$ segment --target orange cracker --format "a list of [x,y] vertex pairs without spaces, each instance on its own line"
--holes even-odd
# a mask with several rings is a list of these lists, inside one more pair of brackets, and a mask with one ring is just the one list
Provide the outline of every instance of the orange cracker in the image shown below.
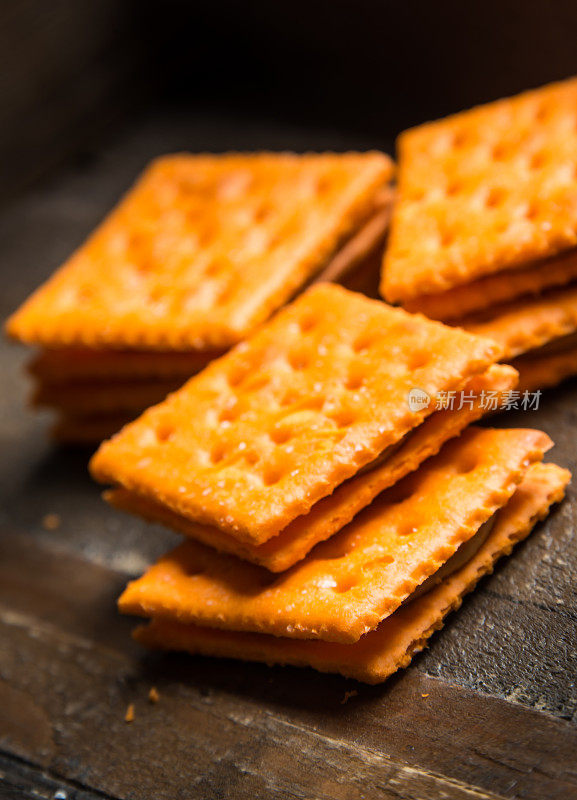
[[427,294],[435,294],[487,275],[554,255],[577,245],[577,128],[574,121],[577,104],[577,77],[480,107],[404,132],[398,140],[399,162],[397,196],[383,268],[382,291],[387,300],[403,302]]
[[69,414],[94,414],[132,412],[134,417],[150,406],[160,402],[171,392],[181,387],[183,381],[175,380],[134,380],[136,381],[87,382],[38,385],[32,396],[33,405],[41,407],[52,407]]
[[27,367],[28,372],[43,383],[53,383],[88,382],[100,380],[121,380],[155,378],[166,379],[182,378],[182,382],[202,370],[209,362],[223,353],[215,352],[210,353],[194,352],[170,352],[95,350],[75,348],[41,350],[30,362]]
[[471,538],[496,510],[506,503],[531,463],[541,459],[544,451],[553,444],[545,433],[529,430],[488,430],[469,428],[460,438],[448,443],[439,454],[384,493],[337,535],[317,546],[308,557],[278,577],[259,567],[219,553],[190,539],[149,569],[143,577],[129,584],[119,601],[121,612],[164,618],[211,627],[266,633],[293,638],[317,638],[329,641],[354,642],[391,614],[417,587],[444,564],[463,542]]
[[162,524],[224,552],[233,554],[276,572],[284,571],[306,556],[313,546],[331,536],[349,522],[381,492],[417,468],[424,460],[437,453],[445,442],[458,434],[487,411],[486,405],[492,395],[498,396],[516,386],[518,376],[515,370],[506,365],[494,365],[485,373],[470,379],[462,394],[474,398],[472,405],[464,404],[461,409],[436,411],[412,432],[399,449],[378,466],[345,482],[330,495],[321,500],[305,515],[298,517],[279,534],[260,545],[245,543],[217,528],[192,522],[160,505],[121,488],[106,492],[105,497],[115,508],[141,516],[150,521]]
[[82,415],[66,415],[59,418],[54,424],[51,431],[52,437],[61,444],[92,445],[99,444],[102,440],[111,436],[118,431],[134,417],[127,415],[109,413],[110,414]]
[[541,347],[550,342],[573,333],[577,330],[577,285],[551,291],[535,298],[521,299],[493,310],[490,316],[459,320],[459,326],[477,335],[489,337],[499,343],[505,350],[507,357],[513,357]]
[[520,374],[518,390],[522,392],[530,392],[555,386],[570,377],[577,374],[577,347],[554,354],[541,354],[541,350],[514,360],[513,362]]
[[418,297],[403,304],[405,309],[412,312],[419,312],[430,318],[446,321],[459,319],[469,314],[493,307],[519,297],[540,294],[543,290],[566,285],[577,279],[577,250],[573,249],[568,252],[547,260],[535,263],[524,269],[519,269],[487,276],[471,283],[455,287],[443,293]]
[[497,560],[511,552],[514,545],[528,536],[535,524],[546,517],[551,505],[562,500],[571,473],[553,464],[538,464],[529,468],[524,479],[505,508],[500,511],[491,534],[471,560],[427,593],[403,606],[354,644],[346,644],[280,638],[266,634],[235,632],[184,624],[164,619],[153,619],[151,623],[135,630],[134,639],[150,647],[275,664],[309,666],[323,672],[334,672],[372,684],[382,682],[399,669],[407,667],[414,655],[424,648],[432,634],[441,627],[447,614],[461,605],[463,596],[472,590],[484,575],[491,573]]
[[244,338],[310,280],[373,213],[376,195],[392,176],[392,162],[385,154],[361,153],[296,155],[287,153],[204,155],[173,155],[156,160],[112,213],[70,260],[14,314],[7,324],[7,333],[23,342],[52,347],[74,346],[119,349],[202,350],[227,348]]
[[148,411],[109,442],[104,443],[91,462],[92,473],[99,481],[115,483],[195,521],[210,524],[253,544],[262,544],[397,442],[434,409],[411,410],[406,397],[415,385],[435,396],[439,391],[455,389],[498,359],[502,350],[495,343],[385,305],[328,283],[311,288],[247,341],[210,365],[165,402]]

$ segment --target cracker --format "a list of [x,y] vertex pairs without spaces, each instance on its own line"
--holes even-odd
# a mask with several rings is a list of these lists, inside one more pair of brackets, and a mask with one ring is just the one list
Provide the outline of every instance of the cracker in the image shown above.
[[473,404],[435,412],[410,434],[406,442],[382,464],[345,482],[330,495],[319,501],[306,515],[298,517],[277,535],[260,545],[250,545],[214,527],[195,523],[158,504],[123,489],[116,489],[105,493],[105,498],[117,509],[144,517],[149,521],[162,524],[226,553],[231,553],[275,572],[284,571],[302,559],[319,542],[327,539],[347,524],[380,493],[417,468],[426,459],[438,452],[445,441],[457,435],[486,412],[486,405],[491,394],[499,395],[515,387],[518,377],[515,370],[506,365],[494,365],[482,375],[473,377],[463,390],[463,396],[474,397]]
[[485,318],[476,317],[460,320],[459,325],[470,332],[493,339],[503,347],[508,358],[536,349],[554,340],[574,333],[577,329],[577,285],[571,287],[553,290],[535,298],[524,298],[495,309]]
[[505,508],[500,511],[492,533],[482,547],[470,561],[426,594],[402,607],[354,644],[346,644],[278,638],[267,634],[254,634],[213,629],[154,618],[151,623],[135,630],[134,639],[149,647],[277,664],[313,667],[321,672],[334,672],[372,684],[380,683],[399,669],[407,667],[414,655],[423,649],[434,632],[442,627],[445,616],[460,606],[464,595],[471,591],[482,577],[492,571],[497,560],[510,553],[515,544],[527,537],[536,523],[545,518],[551,505],[562,500],[571,473],[553,464],[538,464],[529,468],[523,481]]
[[224,349],[241,340],[308,282],[372,213],[376,194],[391,178],[392,162],[385,154],[361,153],[296,155],[285,153],[168,156],[155,161],[114,211],[69,261],[14,314],[7,324],[8,334],[23,342],[53,347],[78,346],[137,349],[190,350]]
[[537,350],[534,354],[521,357],[513,361],[519,372],[519,383],[518,390],[522,392],[530,392],[555,386],[570,377],[577,374],[577,348],[563,352],[553,354],[539,355]]
[[421,312],[430,318],[445,321],[453,321],[472,313],[493,307],[519,297],[539,294],[547,289],[568,284],[577,279],[577,250],[573,249],[556,257],[535,263],[524,269],[511,270],[485,277],[471,283],[455,287],[439,294],[421,296],[409,301],[404,304],[405,309],[412,312]]
[[56,408],[67,414],[95,414],[132,412],[133,418],[150,406],[160,402],[170,393],[178,389],[182,384],[181,380],[137,380],[132,381],[90,382],[46,384],[39,384],[34,391],[31,399],[33,406]]
[[83,445],[96,445],[117,432],[134,417],[128,415],[109,413],[110,414],[82,415],[66,415],[59,418],[54,424],[51,430],[52,437],[60,444]]
[[339,533],[316,547],[308,557],[278,577],[259,567],[218,553],[190,539],[158,562],[142,578],[129,584],[118,603],[122,612],[145,616],[164,617],[211,627],[267,633],[294,638],[318,638],[329,641],[354,642],[391,614],[416,588],[450,558],[460,545],[472,537],[486,520],[509,499],[530,463],[542,459],[543,451],[553,444],[544,432],[528,430],[488,430],[469,428],[460,438],[447,444],[440,453],[386,492]]
[[574,116],[577,105],[577,78],[505,99],[406,131],[399,138],[398,192],[383,269],[382,291],[387,300],[403,302],[425,294],[434,294],[493,273],[551,256],[577,245],[577,127]]
[[212,360],[223,353],[217,352],[163,352],[99,350],[91,350],[87,348],[42,349],[27,365],[27,372],[43,383],[54,383],[87,382],[102,380],[122,380],[154,378],[163,379],[180,378],[182,382],[200,371]]
[[147,412],[111,441],[104,444],[92,460],[91,469],[97,480],[119,484],[188,518],[215,526],[251,543],[261,544],[311,507],[423,421],[432,409],[410,410],[407,395],[416,384],[434,397],[441,390],[453,389],[497,360],[501,351],[496,344],[357,295],[331,284],[322,284],[309,290],[248,340],[211,365],[163,403]]

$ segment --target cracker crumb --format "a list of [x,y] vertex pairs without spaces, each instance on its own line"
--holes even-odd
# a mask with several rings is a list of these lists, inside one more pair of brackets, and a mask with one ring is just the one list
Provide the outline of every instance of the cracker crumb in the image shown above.
[[125,715],[125,719],[124,717],[126,723],[130,723],[134,721],[135,717],[135,711],[134,704],[129,704],[126,711]]
[[429,693],[424,693],[426,694],[421,694],[422,699],[423,698],[425,698],[429,697]]
[[350,691],[346,691],[342,700],[341,699],[341,704],[346,704],[350,698],[354,697],[358,695],[358,691],[356,690],[352,690]]
[[160,696],[158,691],[155,687],[151,687],[148,694],[148,698],[150,702],[154,704],[158,703]]
[[48,513],[44,515],[42,521],[42,525],[44,529],[49,531],[53,531],[59,528],[61,523],[61,519],[59,515],[55,513]]

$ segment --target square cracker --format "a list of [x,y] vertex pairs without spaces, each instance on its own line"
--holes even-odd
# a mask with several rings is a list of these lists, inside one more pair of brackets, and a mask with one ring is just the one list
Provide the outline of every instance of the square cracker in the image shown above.
[[152,522],[159,523],[221,551],[261,565],[274,572],[284,571],[302,559],[319,542],[327,539],[347,524],[380,493],[417,468],[425,460],[438,452],[446,441],[458,434],[487,411],[485,404],[492,395],[498,396],[515,387],[518,379],[516,371],[508,365],[493,365],[487,372],[471,379],[463,389],[463,396],[473,396],[473,405],[463,404],[462,408],[441,410],[434,413],[412,432],[396,451],[381,464],[345,482],[332,493],[315,504],[308,514],[298,517],[277,535],[260,545],[246,543],[212,526],[198,524],[176,514],[165,507],[120,488],[105,492],[105,499],[117,509],[138,515]]
[[523,298],[496,308],[485,314],[459,320],[459,326],[477,335],[491,338],[503,347],[507,358],[511,358],[543,346],[548,343],[574,333],[577,329],[577,285],[550,291],[534,298]]
[[212,627],[266,633],[293,638],[317,638],[329,641],[354,642],[391,614],[417,587],[447,561],[463,542],[471,538],[485,521],[509,499],[531,463],[540,460],[552,443],[545,433],[529,430],[488,430],[469,428],[460,438],[448,443],[441,452],[382,495],[334,537],[318,545],[308,557],[278,577],[259,567],[219,553],[190,539],[149,569],[143,577],[129,584],[118,602],[122,612],[144,616],[161,617]]
[[539,295],[545,290],[567,285],[577,279],[577,250],[573,249],[556,257],[533,264],[527,268],[508,271],[487,276],[471,283],[459,286],[442,293],[418,297],[403,304],[406,310],[416,313],[422,313],[429,318],[453,322],[470,314],[489,309],[512,300],[523,297],[529,300],[531,295]]
[[383,264],[382,293],[390,301],[406,301],[424,294],[437,293],[484,276],[553,255],[577,245],[577,77],[408,130],[399,137],[398,199],[393,214],[389,241]]
[[464,595],[471,591],[482,577],[492,571],[497,560],[510,553],[514,545],[528,536],[535,524],[546,517],[551,505],[562,500],[565,488],[571,476],[569,472],[553,464],[538,464],[529,468],[524,479],[505,508],[500,511],[490,536],[471,560],[427,593],[402,607],[354,644],[344,644],[279,638],[271,635],[228,631],[183,624],[172,620],[154,619],[147,626],[139,626],[133,634],[136,640],[148,647],[276,664],[310,666],[322,672],[334,672],[372,684],[382,682],[399,669],[407,667],[414,655],[423,649],[434,632],[442,627],[445,616],[460,606]]
[[144,413],[142,417],[100,448],[90,466],[97,480],[119,484],[139,495],[149,498],[194,521],[210,524],[251,543],[261,544],[279,531],[417,426],[433,409],[411,410],[406,397],[415,385],[434,396],[440,391],[455,389],[498,359],[502,351],[497,344],[366,298],[328,283],[310,289],[249,339],[212,364],[163,403]]
[[7,323],[7,332],[20,341],[54,347],[69,346],[174,350],[224,349],[246,337],[256,326],[287,301],[324,266],[342,244],[371,215],[377,192],[392,176],[392,162],[385,154],[361,153],[295,155],[287,153],[204,155],[173,155],[156,160],[117,207],[87,241],[51,279],[39,289]]

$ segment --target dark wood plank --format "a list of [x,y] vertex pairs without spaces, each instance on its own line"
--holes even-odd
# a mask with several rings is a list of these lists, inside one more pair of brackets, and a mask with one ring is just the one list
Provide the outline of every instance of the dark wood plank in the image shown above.
[[[577,729],[565,721],[453,686],[412,669],[382,687],[366,687],[333,676],[224,661],[141,654],[129,639],[130,621],[117,616],[113,604],[126,576],[21,536],[6,536],[0,555],[0,702],[4,710],[0,740],[1,746],[58,774],[121,797],[172,797],[186,788],[189,797],[305,796],[311,792],[321,798],[362,797],[365,786],[372,785],[374,797],[391,797],[468,797],[470,785],[489,795],[529,798],[577,797],[577,774],[571,760],[577,748]],[[123,720],[128,703],[135,703],[136,720],[129,726]],[[162,697],[157,705],[149,704],[146,693],[154,684]],[[296,778],[293,763],[297,754],[302,772]],[[343,704],[346,691],[359,692]]]
[[0,753],[0,799],[5,800],[78,800],[115,800],[110,795],[97,792],[82,786],[75,782],[70,782],[17,758]]

